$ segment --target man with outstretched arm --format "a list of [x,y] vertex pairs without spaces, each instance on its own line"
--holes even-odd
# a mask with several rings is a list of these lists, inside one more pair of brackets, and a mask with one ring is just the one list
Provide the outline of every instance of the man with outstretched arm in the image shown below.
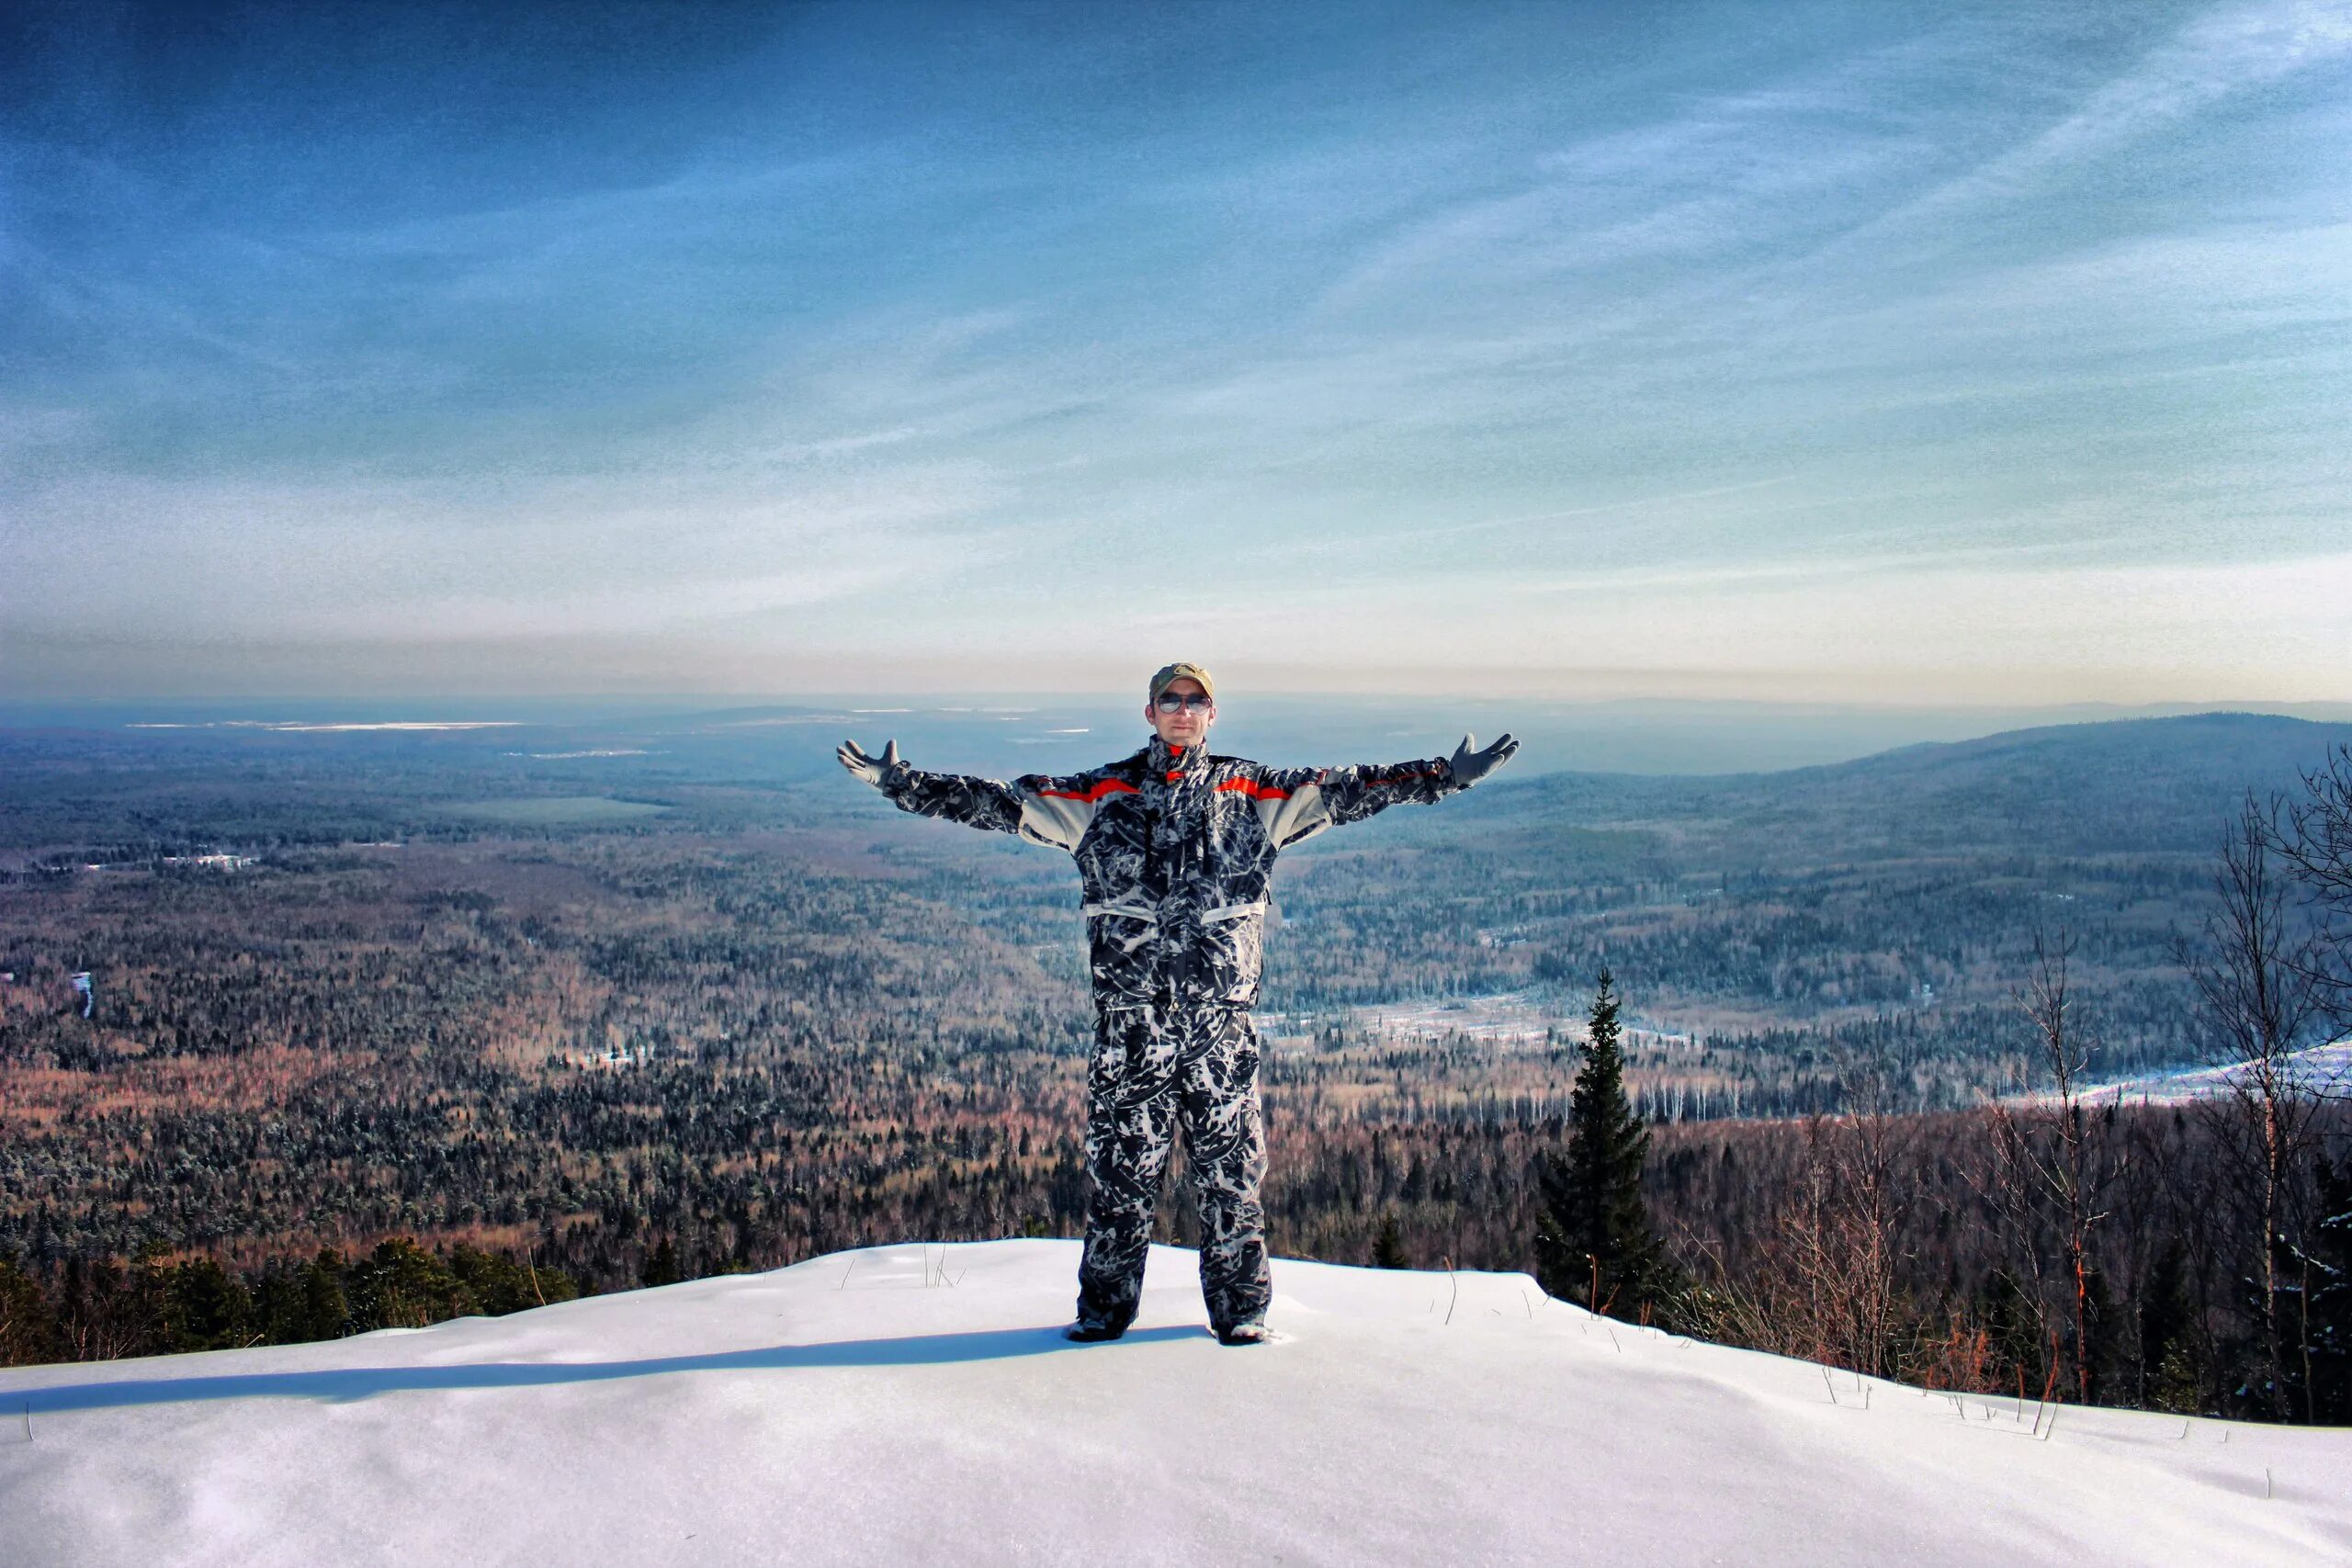
[[1074,853],[1081,875],[1098,1027],[1090,1069],[1086,1158],[1091,1190],[1073,1340],[1117,1339],[1136,1313],[1157,1200],[1176,1130],[1184,1134],[1201,1231],[1200,1272],[1210,1324],[1226,1345],[1262,1343],[1272,1290],[1259,1190],[1266,1159],[1257,1081],[1259,1052],[1249,1011],[1257,998],[1269,875],[1278,852],[1328,828],[1361,820],[1400,802],[1429,803],[1468,787],[1510,759],[1518,744],[1509,734],[1482,750],[1468,735],[1450,759],[1340,768],[1276,768],[1206,751],[1204,741],[1216,716],[1213,678],[1204,667],[1178,661],[1153,675],[1143,714],[1156,733],[1144,750],[1083,773],[1000,781],[921,772],[901,761],[894,740],[877,757],[847,740],[839,760],[904,810],[1006,832]]

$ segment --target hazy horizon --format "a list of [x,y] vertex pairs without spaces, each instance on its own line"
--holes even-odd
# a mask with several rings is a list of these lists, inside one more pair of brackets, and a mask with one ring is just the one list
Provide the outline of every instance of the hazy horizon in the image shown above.
[[[1065,771],[1124,755],[1148,738],[1136,696],[1113,694],[940,694],[864,692],[762,699],[709,697],[292,698],[171,703],[149,700],[34,704],[0,700],[0,734],[107,733],[160,760],[221,746],[407,747],[560,758],[566,767],[593,766],[594,758],[680,760],[718,748],[778,776],[840,783],[831,750],[841,738],[899,739],[918,766],[1001,776]],[[1766,772],[1847,761],[1920,743],[1957,743],[2018,729],[2225,712],[2261,712],[2318,725],[2352,725],[2352,704],[2235,705],[1876,706],[1697,700],[1575,703],[1484,695],[1396,697],[1242,691],[1228,697],[1211,739],[1216,750],[1296,762],[1391,761],[1446,753],[1464,731],[1490,739],[1508,730],[1522,740],[1518,777],[1556,771],[1678,774]],[[2315,742],[2309,762],[2320,766],[2328,748]]]

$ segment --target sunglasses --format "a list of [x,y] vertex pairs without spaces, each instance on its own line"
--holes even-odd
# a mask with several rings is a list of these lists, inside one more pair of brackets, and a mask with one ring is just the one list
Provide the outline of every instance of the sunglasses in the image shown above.
[[1183,695],[1165,692],[1155,699],[1153,706],[1159,714],[1172,716],[1188,709],[1202,714],[1213,712],[1215,707],[1214,698],[1204,694]]

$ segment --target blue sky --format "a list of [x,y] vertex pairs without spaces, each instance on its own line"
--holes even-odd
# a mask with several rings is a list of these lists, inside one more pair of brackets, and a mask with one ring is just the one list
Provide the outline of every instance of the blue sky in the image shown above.
[[2346,699],[2352,675],[2352,5],[1804,6],[11,6],[0,46],[0,695],[1114,689],[1174,656],[1269,687],[1881,701]]

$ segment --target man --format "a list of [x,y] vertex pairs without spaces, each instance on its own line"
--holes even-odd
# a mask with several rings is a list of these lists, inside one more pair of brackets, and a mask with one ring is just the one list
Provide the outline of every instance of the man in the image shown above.
[[1399,802],[1429,803],[1469,786],[1510,759],[1518,744],[1508,735],[1483,750],[1467,735],[1451,759],[1344,768],[1272,768],[1204,750],[1216,712],[1212,675],[1199,665],[1178,661],[1153,675],[1144,713],[1156,736],[1143,751],[1081,774],[1000,781],[919,772],[899,760],[895,740],[877,758],[849,740],[837,752],[843,765],[908,811],[1008,832],[1074,853],[1081,874],[1098,1028],[1090,1070],[1086,1155],[1091,1191],[1073,1340],[1117,1339],[1137,1310],[1157,1198],[1176,1129],[1183,1129],[1200,1224],[1202,1284],[1212,1327],[1226,1345],[1262,1343],[1271,1288],[1259,1188],[1266,1160],[1257,1083],[1259,1052],[1249,1012],[1257,998],[1267,885],[1277,852],[1328,828],[1360,820]]

